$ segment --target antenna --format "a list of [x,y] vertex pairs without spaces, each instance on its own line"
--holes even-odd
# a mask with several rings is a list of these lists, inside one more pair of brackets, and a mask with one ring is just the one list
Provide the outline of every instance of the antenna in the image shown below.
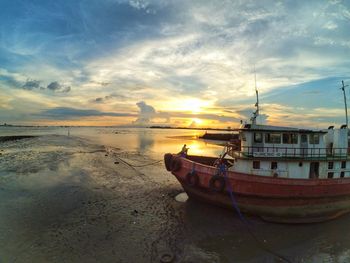
[[251,117],[251,120],[252,124],[256,124],[256,119],[259,115],[259,96],[257,86],[256,78],[256,74],[255,65],[254,66],[254,73],[255,87],[256,97],[256,101],[255,105],[256,109],[254,113],[253,112],[253,117]]
[[342,85],[341,90],[343,91],[344,99],[345,109],[346,121],[346,125],[348,128],[348,119],[347,106],[347,102],[346,97],[345,88],[349,86],[347,85],[345,85],[343,79],[342,81]]
[[256,78],[256,74],[255,65],[254,66],[254,71],[255,85],[255,89],[257,101],[255,107],[256,105],[257,110],[256,108],[256,116],[260,115],[259,114],[259,96],[257,86]]

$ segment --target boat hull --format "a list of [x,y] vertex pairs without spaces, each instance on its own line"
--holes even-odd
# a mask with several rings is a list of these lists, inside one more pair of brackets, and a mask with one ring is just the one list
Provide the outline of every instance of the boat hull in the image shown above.
[[[226,172],[225,183],[223,191],[214,191],[210,186],[210,180],[219,170],[213,166],[204,164],[174,155],[172,155],[172,160],[176,160],[180,165],[172,172],[190,197],[216,205],[231,208],[235,208],[230,195],[231,190],[241,212],[259,216],[265,220],[274,222],[287,223],[310,223],[326,221],[336,218],[346,213],[350,212],[350,178],[334,179],[295,179],[267,177],[231,172]],[[194,171],[198,177],[198,181],[194,184],[188,180],[187,173],[193,173]]]

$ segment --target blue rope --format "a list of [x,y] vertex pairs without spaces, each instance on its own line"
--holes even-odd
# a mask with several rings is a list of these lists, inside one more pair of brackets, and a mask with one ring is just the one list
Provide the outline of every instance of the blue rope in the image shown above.
[[251,224],[243,215],[240,210],[236,199],[234,195],[233,190],[229,181],[229,179],[227,175],[227,168],[225,164],[223,163],[219,165],[219,173],[224,175],[225,180],[229,191],[231,201],[233,205],[233,206],[242,222],[243,222],[249,225]]
[[289,263],[292,263],[289,259],[281,255],[266,247],[266,245],[259,240],[257,236],[253,233],[252,229],[250,228],[252,224],[244,217],[239,208],[230,183],[227,174],[227,168],[225,164],[221,163],[218,167],[218,174],[223,174],[229,191],[230,197],[231,200],[234,208],[239,216],[239,217],[242,222],[246,227],[248,232],[257,243],[260,247],[260,248],[282,260]]

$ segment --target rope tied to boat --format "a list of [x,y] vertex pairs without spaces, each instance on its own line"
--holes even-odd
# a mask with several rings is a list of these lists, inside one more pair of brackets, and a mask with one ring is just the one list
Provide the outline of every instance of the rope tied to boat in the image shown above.
[[195,163],[194,161],[192,165],[192,169],[191,173],[194,173],[195,171]]
[[237,202],[236,198],[235,198],[233,190],[228,178],[227,173],[228,169],[225,163],[221,162],[218,167],[219,173],[221,173],[223,176],[225,180],[228,189],[229,195],[230,193],[230,198],[234,208],[236,211],[240,219],[245,223],[249,225],[251,225],[251,224],[242,214]]
[[241,212],[240,208],[239,208],[237,200],[235,196],[227,174],[228,170],[227,165],[223,162],[223,158],[221,157],[217,166],[217,175],[221,175],[224,177],[233,207],[239,216],[240,220],[244,225],[246,228],[248,232],[258,245],[261,249],[276,257],[285,262],[292,263],[289,259],[268,248],[264,243],[265,241],[264,242],[260,241],[251,228],[252,224],[245,218]]

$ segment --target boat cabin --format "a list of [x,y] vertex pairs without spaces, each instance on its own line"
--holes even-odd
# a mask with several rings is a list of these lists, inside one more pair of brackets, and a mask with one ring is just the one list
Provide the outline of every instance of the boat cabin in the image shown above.
[[235,159],[234,165],[230,169],[237,172],[246,173],[255,175],[307,179],[310,178],[337,178],[350,177],[350,159],[348,162],[348,127],[344,125],[337,129],[332,126],[325,130],[313,130],[263,125],[254,124],[245,124],[238,128],[240,143],[229,146],[228,154]]

